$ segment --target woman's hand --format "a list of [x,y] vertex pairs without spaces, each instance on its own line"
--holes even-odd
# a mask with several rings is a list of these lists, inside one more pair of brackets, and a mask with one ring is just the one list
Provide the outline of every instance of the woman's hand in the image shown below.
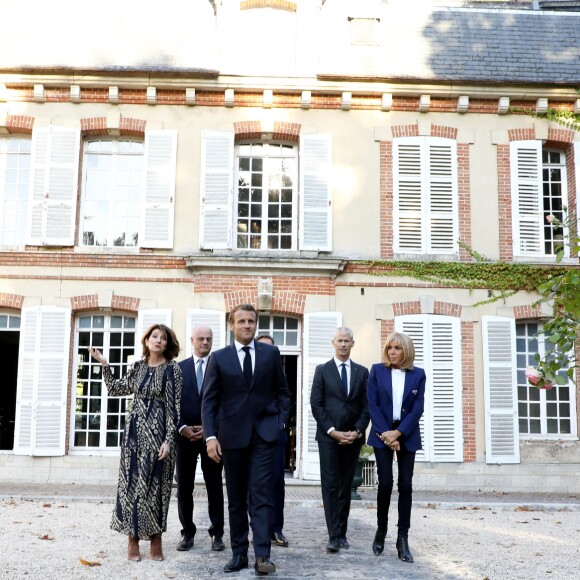
[[108,361],[99,350],[93,347],[87,347],[87,349],[89,353],[92,357],[93,358],[103,366],[108,366]]
[[170,451],[170,447],[168,443],[167,442],[163,442],[161,446],[159,451],[158,458],[159,460],[163,460],[169,455]]

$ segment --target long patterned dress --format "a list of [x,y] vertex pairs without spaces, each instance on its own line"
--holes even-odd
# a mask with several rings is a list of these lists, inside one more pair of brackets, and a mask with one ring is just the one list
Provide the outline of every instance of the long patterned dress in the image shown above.
[[[121,451],[117,496],[111,524],[111,529],[143,539],[166,531],[167,517],[172,489],[176,450],[176,428],[181,397],[182,381],[181,368],[173,361],[165,362],[156,367],[150,367],[142,359],[132,366],[125,377],[116,380],[109,367],[103,367],[103,376],[110,396],[135,395],[125,429]],[[163,460],[158,459],[159,449],[165,440],[169,444],[170,454]]]

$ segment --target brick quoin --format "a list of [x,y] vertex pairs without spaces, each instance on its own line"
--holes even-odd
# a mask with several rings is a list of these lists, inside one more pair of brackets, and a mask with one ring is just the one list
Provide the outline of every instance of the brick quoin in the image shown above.
[[380,225],[381,247],[381,259],[392,259],[394,255],[393,250],[393,175],[392,141],[384,141],[380,143]]
[[[457,166],[458,188],[458,222],[459,238],[467,247],[471,247],[471,206],[470,201],[471,197],[470,184],[470,149],[468,144],[461,144],[457,143],[457,149],[458,161]],[[471,257],[467,249],[460,247],[459,252],[460,261],[470,261]]]
[[462,372],[462,386],[463,390],[462,395],[463,431],[464,442],[463,449],[463,462],[475,462],[476,458],[476,419],[475,415],[476,411],[475,392],[474,361],[474,322],[463,321],[461,324],[461,336],[462,358],[461,362]]
[[5,308],[17,310],[21,310],[23,305],[24,297],[23,295],[14,294],[8,293],[0,293],[0,307]]
[[510,151],[509,145],[497,145],[497,152],[498,193],[498,205],[500,261],[511,261],[513,256],[512,208],[511,201]]
[[381,353],[387,338],[390,334],[394,332],[394,320],[381,320],[381,332],[380,330],[381,338]]

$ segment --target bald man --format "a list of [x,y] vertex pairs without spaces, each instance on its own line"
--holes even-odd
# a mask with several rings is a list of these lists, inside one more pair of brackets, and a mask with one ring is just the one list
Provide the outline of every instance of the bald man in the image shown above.
[[183,376],[183,384],[178,428],[176,473],[177,485],[178,513],[182,528],[182,537],[177,546],[177,551],[187,551],[193,547],[196,527],[193,521],[193,512],[194,508],[193,495],[197,462],[199,456],[207,493],[210,524],[208,531],[211,538],[211,549],[216,552],[226,549],[222,539],[224,531],[224,500],[222,480],[223,463],[217,463],[208,457],[201,419],[201,409],[203,394],[203,379],[212,347],[213,333],[210,327],[199,324],[192,332],[191,340],[193,355],[179,363]]

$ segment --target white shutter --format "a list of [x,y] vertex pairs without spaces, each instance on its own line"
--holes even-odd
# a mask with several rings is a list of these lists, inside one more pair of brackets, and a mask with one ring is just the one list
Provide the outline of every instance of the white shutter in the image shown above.
[[145,309],[138,311],[137,327],[135,345],[135,359],[139,361],[142,357],[142,348],[141,340],[146,331],[154,324],[163,324],[171,328],[172,314],[171,309]]
[[424,231],[422,202],[424,165],[422,157],[422,146],[424,142],[422,138],[402,138],[393,140],[393,188],[394,202],[393,213],[394,251],[405,253],[424,253],[423,235]]
[[75,220],[77,201],[79,159],[80,153],[80,129],[51,126],[34,130],[32,138],[31,170],[27,235],[27,244],[40,245],[73,246],[74,242]]
[[393,143],[393,186],[394,204],[393,213],[394,251],[401,253],[415,253],[452,254],[457,252],[458,226],[457,163],[457,146],[454,140],[430,137],[407,137],[395,139]]
[[200,221],[200,248],[205,249],[227,249],[232,247],[233,180],[234,158],[234,134],[229,132],[217,132],[203,131],[202,135],[201,158],[201,173],[200,196],[201,200]]
[[70,309],[47,306],[23,308],[22,312],[22,327],[18,368],[14,453],[23,455],[62,456],[65,450],[66,407],[68,384],[71,314]]
[[342,325],[342,314],[338,312],[318,312],[304,315],[304,355],[302,401],[302,412],[300,433],[302,453],[302,478],[320,480],[320,470],[318,445],[315,439],[317,425],[312,414],[310,404],[310,396],[313,378],[316,366],[326,362],[332,358],[335,353],[332,342],[336,329]]
[[212,352],[218,349],[223,348],[226,344],[226,317],[224,312],[212,310],[196,309],[187,309],[186,332],[186,354],[189,358],[192,354],[192,348],[190,339],[194,328],[201,324],[209,326],[213,330]]
[[139,246],[149,248],[172,248],[173,242],[176,168],[177,140],[177,131],[158,130],[145,132],[145,167],[140,220]]
[[438,139],[432,138],[427,140],[427,163],[428,171],[427,175],[428,187],[428,221],[426,225],[429,233],[427,247],[427,252],[437,254],[453,254],[457,248],[458,232],[457,213],[458,209],[457,190],[457,146],[455,141],[447,139]]
[[505,317],[483,316],[482,321],[484,361],[485,428],[486,436],[486,463],[520,463],[519,442],[519,432],[517,406],[517,374],[515,332],[515,320]]
[[544,254],[543,225],[542,219],[543,215],[542,199],[543,191],[542,168],[542,149],[540,141],[515,141],[510,143],[510,165],[512,206],[513,248],[514,255],[539,255]]
[[452,317],[429,315],[409,315],[395,318],[395,329],[409,335],[413,340],[416,351],[415,365],[425,369],[427,379],[426,383],[425,410],[421,426],[424,451],[417,453],[417,460],[437,462],[462,462],[463,458],[461,347],[460,319]]
[[300,136],[300,216],[301,220],[300,235],[300,250],[332,251],[332,221],[331,198],[332,158],[332,139],[330,135],[315,134]]
[[425,370],[427,378],[425,390],[425,396],[424,413],[420,421],[420,430],[423,449],[416,452],[416,461],[422,461],[426,462],[431,461],[431,435],[433,431],[432,427],[431,410],[431,395],[428,353],[428,328],[425,315],[412,315],[408,316],[400,316],[395,318],[395,331],[407,334],[413,341],[415,349],[415,365]]

